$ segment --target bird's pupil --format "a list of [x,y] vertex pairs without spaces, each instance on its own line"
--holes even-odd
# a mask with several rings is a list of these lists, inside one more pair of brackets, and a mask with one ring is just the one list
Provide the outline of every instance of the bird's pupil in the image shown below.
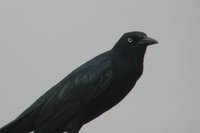
[[133,39],[132,38],[128,38],[128,42],[131,43],[133,42]]

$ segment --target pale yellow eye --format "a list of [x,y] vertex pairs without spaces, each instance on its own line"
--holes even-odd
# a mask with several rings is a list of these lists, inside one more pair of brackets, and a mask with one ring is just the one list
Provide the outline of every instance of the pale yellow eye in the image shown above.
[[128,40],[129,43],[132,43],[133,41],[133,39],[129,37]]

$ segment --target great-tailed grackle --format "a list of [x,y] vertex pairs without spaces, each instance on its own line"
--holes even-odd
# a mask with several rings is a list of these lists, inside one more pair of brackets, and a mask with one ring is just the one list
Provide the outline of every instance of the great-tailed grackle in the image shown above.
[[37,100],[27,109],[13,121],[0,129],[0,133],[27,133],[33,131],[36,133],[59,133],[67,131],[69,133],[78,133],[81,127],[85,124],[92,120],[111,108],[122,100],[129,92],[134,86],[136,82],[142,74],[143,70],[143,61],[145,53],[147,46],[157,43],[157,41],[153,39],[148,37],[145,33],[136,31],[126,33],[122,36],[112,49],[97,56],[92,59],[79,67],[73,71],[67,76],[57,84],[49,90]]

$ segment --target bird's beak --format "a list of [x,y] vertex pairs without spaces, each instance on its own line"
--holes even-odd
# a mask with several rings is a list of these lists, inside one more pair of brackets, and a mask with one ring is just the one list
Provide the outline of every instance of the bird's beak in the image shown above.
[[158,41],[152,38],[148,37],[144,37],[143,39],[138,42],[138,44],[148,45],[157,44],[158,42]]

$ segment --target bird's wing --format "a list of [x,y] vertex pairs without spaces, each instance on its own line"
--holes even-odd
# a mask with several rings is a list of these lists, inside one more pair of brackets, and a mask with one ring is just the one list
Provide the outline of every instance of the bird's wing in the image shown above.
[[81,66],[75,70],[59,83],[55,87],[57,86],[57,91],[52,94],[42,108],[35,124],[39,126],[40,125],[45,122],[49,122],[61,117],[63,117],[61,119],[65,122],[71,118],[75,115],[84,110],[85,107],[93,100],[103,93],[108,87],[111,83],[112,79],[112,75],[113,75],[111,67],[111,61],[110,57],[106,56],[101,56],[95,58]]
[[51,95],[57,92],[57,89],[55,89],[60,87],[58,87],[59,85],[58,83],[57,85],[53,87],[44,94],[39,98],[29,107],[16,118],[16,120],[19,119],[26,117],[26,116],[35,111],[38,111],[46,102],[49,98],[50,96],[51,98]]

